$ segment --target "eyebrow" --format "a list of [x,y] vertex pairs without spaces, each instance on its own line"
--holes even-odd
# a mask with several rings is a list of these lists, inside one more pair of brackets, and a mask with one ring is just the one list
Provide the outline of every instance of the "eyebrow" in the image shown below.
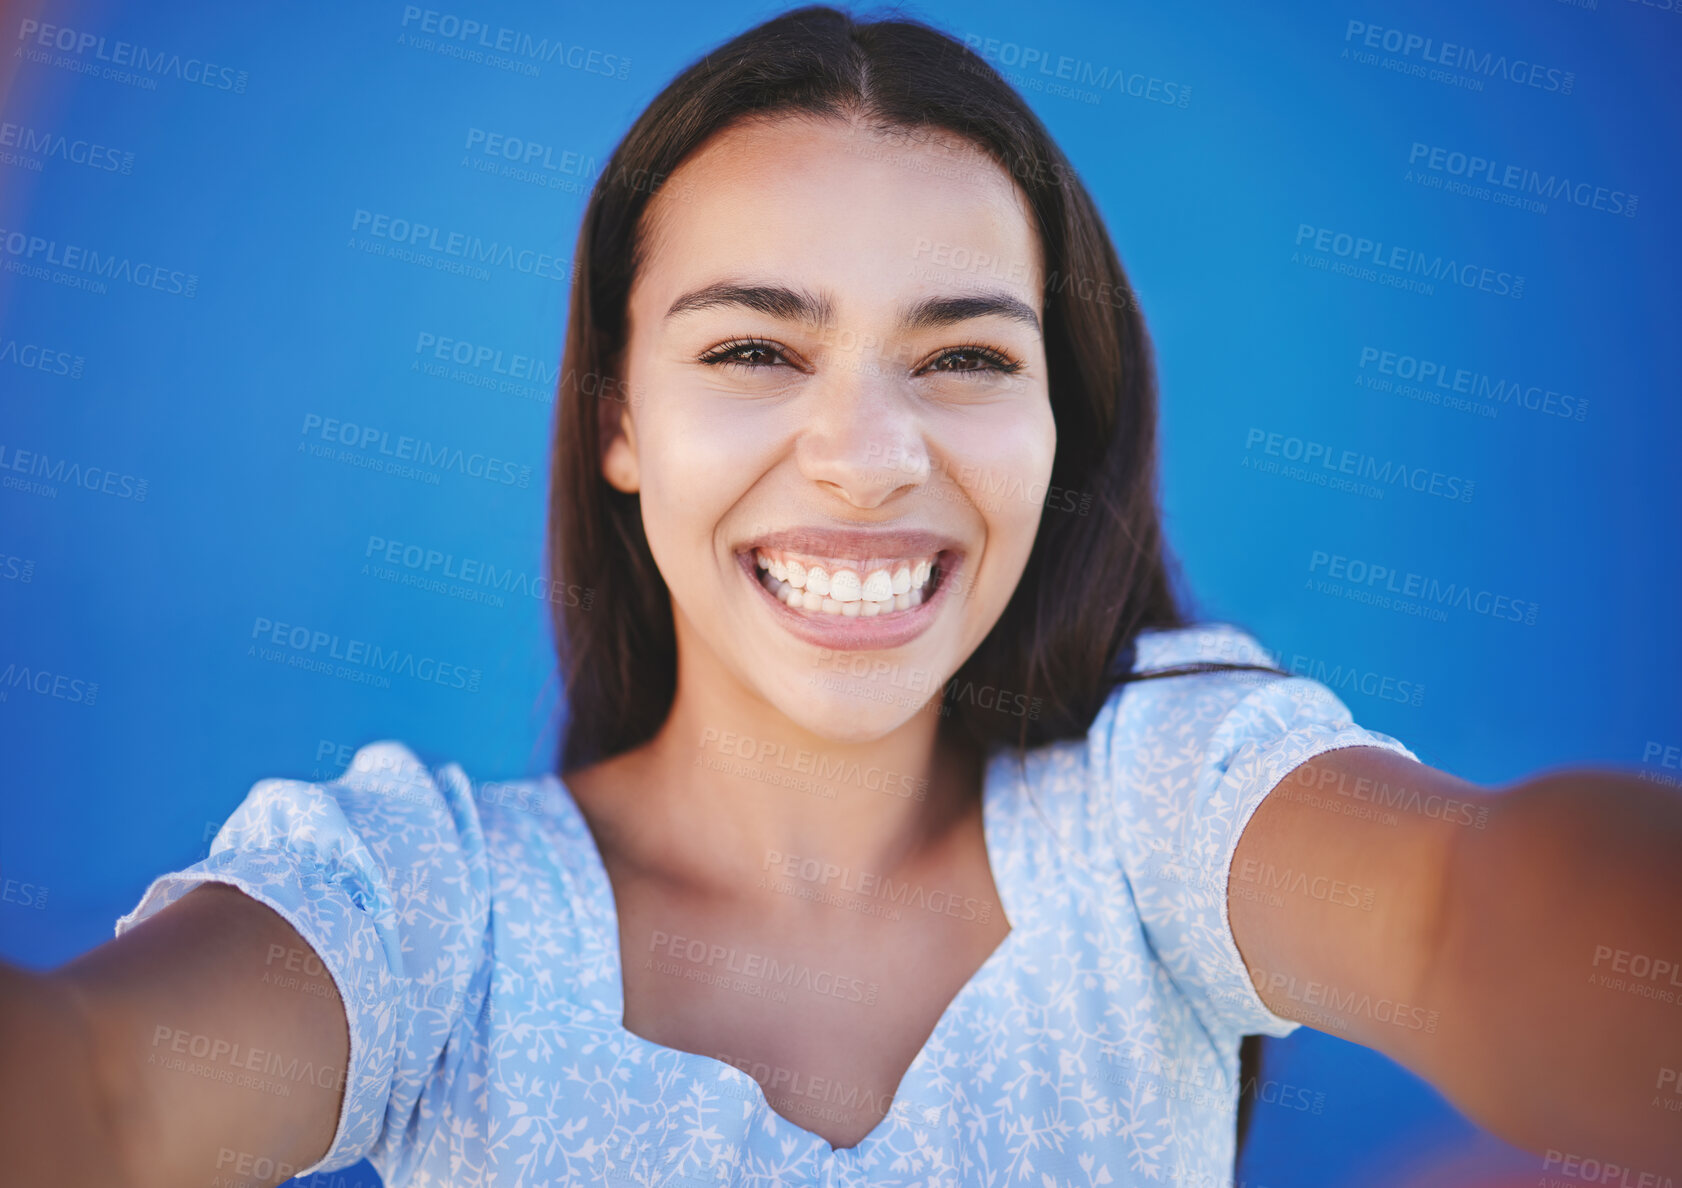
[[[702,309],[730,306],[746,308],[780,320],[804,322],[823,328],[834,322],[834,303],[828,292],[813,293],[781,285],[740,283],[725,281],[708,285],[680,296],[667,311],[666,319]],[[1002,291],[982,291],[962,296],[935,296],[922,299],[900,309],[899,325],[906,330],[938,328],[985,316],[1000,316],[1025,323],[1043,336],[1040,319],[1033,309],[1017,297]]]

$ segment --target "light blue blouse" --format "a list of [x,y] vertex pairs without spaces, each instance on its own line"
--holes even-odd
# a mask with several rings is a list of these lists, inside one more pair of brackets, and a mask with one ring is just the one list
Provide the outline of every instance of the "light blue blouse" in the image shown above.
[[[664,1047],[625,1030],[615,902],[598,851],[570,793],[554,775],[474,784],[456,763],[430,766],[397,741],[368,744],[332,782],[266,778],[254,785],[199,864],[155,880],[118,934],[207,880],[232,884],[278,911],[319,954],[346,1004],[351,1045],[342,1110],[329,1152],[301,1175],[370,1160],[388,1185],[951,1185],[1163,1185],[1215,1188],[1234,1178],[1238,1043],[1244,1034],[1286,1035],[1297,1026],[1264,1006],[1237,951],[1226,912],[1227,878],[1238,837],[1254,809],[1283,776],[1314,755],[1337,748],[1374,745],[1416,757],[1396,739],[1355,725],[1342,701],[1313,679],[1220,671],[1124,684],[1106,701],[1085,738],[1037,748],[1020,767],[1008,750],[990,756],[983,789],[985,846],[1011,932],[949,1004],[905,1074],[887,1117],[854,1147],[839,1149],[771,1109],[753,1076],[723,1060]],[[1137,669],[1200,661],[1268,663],[1253,637],[1225,624],[1141,634]],[[819,1106],[832,1087],[816,1081],[805,1090]]]

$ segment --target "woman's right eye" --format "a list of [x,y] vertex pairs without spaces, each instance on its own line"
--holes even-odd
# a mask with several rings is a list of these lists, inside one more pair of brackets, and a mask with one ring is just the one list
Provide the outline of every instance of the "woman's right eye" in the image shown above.
[[700,357],[700,362],[711,365],[741,366],[750,369],[758,369],[784,361],[781,352],[774,344],[760,340],[744,340],[722,344]]

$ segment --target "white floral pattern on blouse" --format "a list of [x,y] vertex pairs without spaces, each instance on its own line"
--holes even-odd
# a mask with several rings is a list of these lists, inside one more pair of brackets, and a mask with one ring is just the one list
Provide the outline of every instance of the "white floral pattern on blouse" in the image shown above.
[[[430,768],[399,742],[371,743],[330,783],[268,778],[254,785],[199,864],[158,878],[116,927],[118,934],[205,881],[229,883],[277,910],[319,954],[346,1004],[351,1043],[341,1116],[328,1154],[300,1175],[343,1168],[367,1156],[388,1186],[673,1185],[1030,1185],[1034,1188],[1145,1184],[1200,1188],[1231,1185],[1235,1158],[1238,1042],[1244,1034],[1288,1035],[1297,1025],[1270,1012],[1257,995],[1233,940],[1226,912],[1226,880],[1239,834],[1267,791],[1296,766],[1329,749],[1375,745],[1417,758],[1393,737],[1356,726],[1338,696],[1310,678],[1218,671],[1122,684],[1101,708],[1086,738],[1037,748],[1020,768],[1008,750],[990,756],[983,796],[987,852],[1011,932],[949,1004],[907,1071],[885,1119],[854,1147],[839,1149],[772,1110],[750,1074],[716,1058],[663,1047],[625,1030],[615,907],[600,856],[571,796],[553,775],[476,786],[455,763]],[[1134,665],[1141,670],[1201,660],[1268,664],[1251,635],[1219,623],[1140,635]]]

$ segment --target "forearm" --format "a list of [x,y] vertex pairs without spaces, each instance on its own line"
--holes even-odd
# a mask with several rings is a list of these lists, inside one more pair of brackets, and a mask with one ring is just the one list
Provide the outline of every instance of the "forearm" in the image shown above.
[[1631,777],[1601,773],[1563,773],[1532,779],[1492,796],[1488,828],[1461,830],[1451,857],[1439,944],[1420,998],[1439,1012],[1440,1028],[1420,1044],[1417,1066],[1471,1116],[1499,1135],[1529,1149],[1618,1162],[1636,1172],[1682,1175],[1682,797]]
[[282,992],[274,975],[313,955],[295,929],[273,910],[230,886],[208,883],[48,975],[30,974],[0,966],[0,1148],[19,1185],[110,1185],[114,1188],[258,1188],[279,1183],[320,1159],[330,1145],[341,1106],[349,1049],[346,1012],[327,973],[289,976]]
[[6,1154],[8,1181],[43,1188],[97,1184],[123,1188],[129,1183],[116,1145],[107,1101],[99,1083],[92,1039],[74,999],[57,988],[50,979],[0,963],[0,1147]]

